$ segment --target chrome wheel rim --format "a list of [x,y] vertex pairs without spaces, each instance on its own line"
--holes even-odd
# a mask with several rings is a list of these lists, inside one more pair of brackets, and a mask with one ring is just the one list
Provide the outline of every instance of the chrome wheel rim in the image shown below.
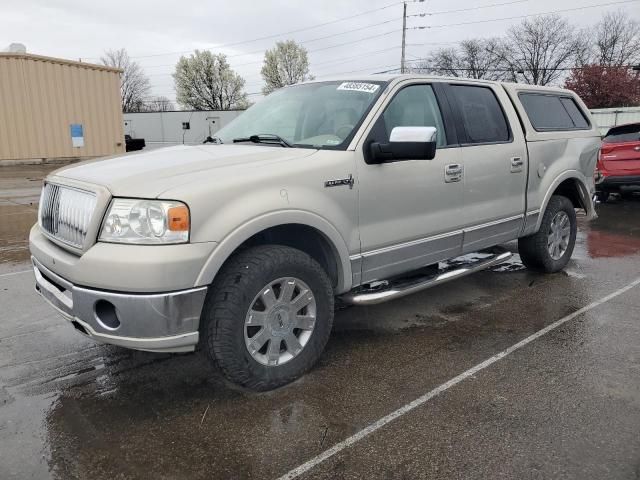
[[568,248],[571,231],[571,226],[569,217],[566,212],[560,211],[553,217],[548,235],[548,251],[552,259],[559,260],[564,255]]
[[307,284],[301,280],[294,277],[285,277],[273,281],[263,287],[252,301],[244,322],[244,337],[246,346],[253,359],[266,366],[278,366],[286,363],[301,353],[310,339],[315,326],[317,309],[315,297]]

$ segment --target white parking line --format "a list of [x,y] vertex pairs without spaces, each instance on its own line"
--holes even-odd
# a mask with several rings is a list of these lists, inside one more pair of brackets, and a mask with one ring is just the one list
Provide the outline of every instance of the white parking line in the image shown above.
[[398,418],[406,414],[459,383],[503,358],[569,321],[596,307],[605,303],[640,284],[640,277],[629,284],[598,300],[558,320],[528,337],[477,365],[469,369],[418,398],[385,416],[349,437],[278,478],[278,480],[291,480],[296,478],[338,453],[354,444]]
[[27,273],[33,273],[33,270],[23,270],[25,271],[9,272],[11,273],[0,274],[0,277],[5,277],[10,276]]

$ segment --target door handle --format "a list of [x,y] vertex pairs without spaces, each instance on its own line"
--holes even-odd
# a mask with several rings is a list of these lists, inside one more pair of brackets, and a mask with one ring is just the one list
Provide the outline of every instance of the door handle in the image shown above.
[[521,157],[512,157],[510,163],[510,169],[511,173],[517,173],[522,171],[522,168],[524,163]]
[[462,180],[463,174],[463,166],[459,164],[450,164],[445,166],[445,170],[444,175],[445,179],[445,183],[449,183],[458,182]]

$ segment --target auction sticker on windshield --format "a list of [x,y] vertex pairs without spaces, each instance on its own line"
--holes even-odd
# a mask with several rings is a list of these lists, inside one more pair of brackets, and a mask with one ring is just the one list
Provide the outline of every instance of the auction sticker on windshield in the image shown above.
[[344,82],[336,88],[339,90],[360,91],[370,93],[375,93],[379,89],[379,85],[375,84],[358,82]]

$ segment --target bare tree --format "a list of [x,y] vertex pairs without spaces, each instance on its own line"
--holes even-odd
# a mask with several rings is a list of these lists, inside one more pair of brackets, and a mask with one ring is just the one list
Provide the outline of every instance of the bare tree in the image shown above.
[[184,107],[199,110],[228,110],[236,108],[247,108],[247,96],[244,90],[245,80],[232,70],[224,54],[213,54],[208,51],[197,51],[188,57],[181,57],[177,64],[173,75],[177,96],[178,103]]
[[171,100],[165,96],[157,96],[151,97],[144,101],[145,111],[154,112],[163,112],[175,110],[175,106]]
[[529,84],[546,85],[556,82],[566,73],[562,70],[572,67],[584,48],[584,44],[576,33],[573,27],[564,19],[556,15],[550,15],[526,19],[520,24],[509,29],[502,49],[501,60],[510,71],[510,80]]
[[640,62],[640,23],[636,20],[629,18],[628,14],[623,11],[607,13],[596,26],[595,37],[595,44],[593,48],[593,63],[604,66],[613,66],[615,67],[637,62]]
[[123,112],[133,112],[140,111],[144,106],[144,99],[150,90],[150,84],[149,80],[138,63],[131,60],[125,49],[107,50],[100,60],[104,65],[122,69],[121,80],[121,90],[122,108]]
[[481,79],[501,80],[506,77],[505,69],[501,62],[502,58],[501,41],[495,37],[488,39],[470,39],[462,41],[457,47],[439,49],[432,53],[428,58],[426,62],[418,65],[417,69],[441,75]]
[[265,52],[264,62],[261,73],[266,85],[262,89],[265,95],[281,87],[312,79],[314,78],[309,74],[309,63],[306,49],[298,45],[292,40],[281,42],[277,42],[275,47]]

